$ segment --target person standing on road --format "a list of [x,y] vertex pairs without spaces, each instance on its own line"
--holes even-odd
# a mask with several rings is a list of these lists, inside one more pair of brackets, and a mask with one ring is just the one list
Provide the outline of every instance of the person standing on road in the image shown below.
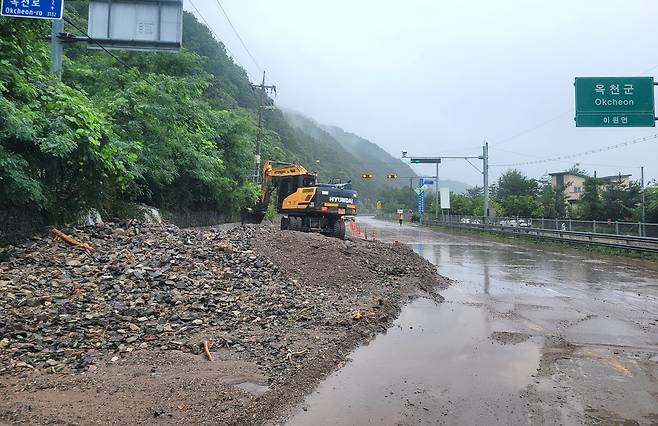
[[403,213],[399,213],[399,225],[402,226],[403,218]]

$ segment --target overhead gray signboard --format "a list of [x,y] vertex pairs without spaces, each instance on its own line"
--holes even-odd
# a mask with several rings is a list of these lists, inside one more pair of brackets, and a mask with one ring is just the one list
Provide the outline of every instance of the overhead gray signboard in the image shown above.
[[[126,50],[175,52],[180,50],[182,43],[182,30],[183,8],[182,0],[138,0],[134,1],[122,0],[91,0],[89,7],[88,34],[106,48]],[[90,43],[89,48],[99,48],[96,44]]]

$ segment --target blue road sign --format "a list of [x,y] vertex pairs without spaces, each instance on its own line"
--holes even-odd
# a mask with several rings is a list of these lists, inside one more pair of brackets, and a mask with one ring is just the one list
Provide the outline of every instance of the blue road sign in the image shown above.
[[42,19],[62,19],[63,12],[64,0],[2,0],[0,14],[6,16]]
[[418,195],[418,212],[419,214],[423,214],[424,212],[424,193],[422,190]]
[[423,181],[425,185],[432,185],[434,184],[434,180],[426,179]]

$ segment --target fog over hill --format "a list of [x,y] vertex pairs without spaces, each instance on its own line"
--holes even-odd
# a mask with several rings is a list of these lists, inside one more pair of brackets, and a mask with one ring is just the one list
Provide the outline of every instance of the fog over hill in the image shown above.
[[[409,178],[418,176],[408,164],[400,159],[392,156],[378,145],[354,133],[348,132],[337,126],[321,124],[310,118],[298,112],[285,109],[284,115],[289,124],[313,138],[324,140],[331,140],[348,152],[353,156],[354,165],[358,166],[359,172],[357,176],[360,180],[361,173],[371,173],[374,178],[368,183],[375,191],[386,186],[404,187],[410,184]],[[449,187],[453,192],[462,193],[470,186],[462,182],[446,179],[440,179],[439,185],[443,187]],[[398,179],[387,179],[386,176],[392,174],[398,175]],[[414,187],[418,181],[414,179]]]

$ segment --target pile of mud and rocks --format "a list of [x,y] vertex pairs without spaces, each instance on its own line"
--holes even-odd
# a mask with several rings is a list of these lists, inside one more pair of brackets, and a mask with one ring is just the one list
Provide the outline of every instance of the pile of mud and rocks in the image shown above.
[[156,418],[163,422],[222,423],[261,423],[275,419],[284,407],[298,401],[318,380],[344,362],[349,351],[387,327],[408,298],[422,293],[439,299],[435,292],[448,282],[436,274],[435,267],[402,245],[356,240],[343,241],[318,235],[281,231],[266,227],[238,227],[228,230],[182,230],[172,225],[127,222],[64,230],[87,249],[47,236],[36,237],[21,244],[0,249],[0,390],[0,421],[24,423],[56,423],[89,424],[149,422]]

